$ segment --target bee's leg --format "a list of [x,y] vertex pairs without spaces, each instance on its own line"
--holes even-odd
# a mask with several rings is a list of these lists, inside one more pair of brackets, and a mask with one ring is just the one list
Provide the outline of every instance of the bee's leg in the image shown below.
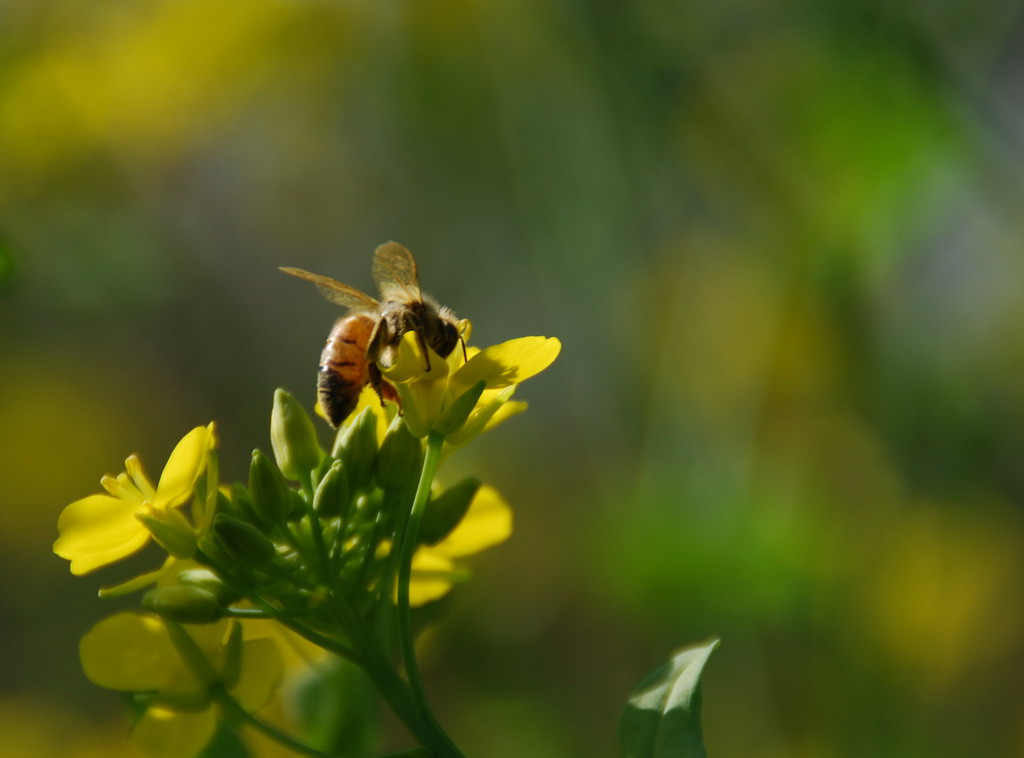
[[366,355],[371,365],[375,367],[381,356],[381,344],[384,339],[385,329],[382,328],[383,320],[382,318],[376,321],[367,341]]
[[382,407],[389,402],[395,403],[398,407],[400,415],[401,413],[401,402],[398,394],[393,385],[385,379],[383,377],[376,363],[371,362],[369,366],[369,378],[368,382],[378,396]]
[[464,356],[464,362],[468,362],[468,356],[465,341],[461,333],[459,335],[459,341],[461,345]]
[[430,360],[429,349],[421,330],[417,329],[415,331],[421,348],[424,354],[426,363],[426,371],[429,372],[431,367],[430,364]]

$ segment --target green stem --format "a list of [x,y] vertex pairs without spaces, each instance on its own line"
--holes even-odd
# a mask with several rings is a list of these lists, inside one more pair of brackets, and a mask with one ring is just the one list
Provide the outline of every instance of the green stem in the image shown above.
[[443,729],[430,709],[415,653],[414,641],[411,628],[411,613],[409,599],[412,560],[418,543],[418,533],[435,475],[440,461],[445,436],[432,431],[427,440],[427,446],[419,481],[401,544],[401,556],[398,579],[398,629],[399,643],[414,704],[420,717],[443,738],[448,750],[442,754],[458,758],[464,757]]
[[260,610],[301,636],[322,648],[361,666],[363,661],[354,650],[343,644],[321,634],[297,621],[290,615],[290,611],[277,608],[258,593],[235,580],[227,569],[201,551],[196,553],[199,560],[214,569],[225,583],[238,594],[247,598],[257,605]]
[[183,661],[197,679],[205,684],[210,695],[226,712],[250,724],[268,736],[296,752],[316,758],[339,758],[338,756],[318,750],[295,739],[273,726],[259,719],[242,707],[227,691],[210,661],[184,628],[180,624],[165,620],[165,626],[175,648]]
[[245,722],[280,744],[297,753],[315,758],[341,758],[337,754],[329,753],[317,749],[298,741],[276,727],[255,716],[240,705],[222,686],[218,684],[210,688],[211,695],[223,709],[227,713]]

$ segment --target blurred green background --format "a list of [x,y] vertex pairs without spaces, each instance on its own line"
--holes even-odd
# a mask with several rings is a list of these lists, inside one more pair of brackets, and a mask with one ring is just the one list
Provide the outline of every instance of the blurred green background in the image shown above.
[[718,634],[725,640],[706,668],[704,717],[708,751],[719,758],[1024,755],[1024,255],[1024,45],[1021,2],[722,1],[718,3],[588,0],[49,0],[4,0],[0,13],[0,746],[14,756],[126,756],[118,697],[88,684],[77,665],[77,638],[119,604],[95,600],[95,589],[125,576],[124,567],[74,581],[50,548],[59,511],[138,451],[153,476],[186,430],[216,419],[227,477],[241,479],[252,447],[267,447],[271,391],[284,385],[312,405],[317,357],[337,309],[275,268],[298,265],[371,291],[370,251],[392,238],[416,252],[425,288],[473,322],[477,345],[534,333],[561,337],[565,351],[552,369],[520,389],[532,409],[452,459],[448,476],[477,471],[506,494],[518,514],[514,540],[480,559],[423,652],[426,676],[443,721],[471,757],[616,756],[615,724],[628,691],[679,646]]

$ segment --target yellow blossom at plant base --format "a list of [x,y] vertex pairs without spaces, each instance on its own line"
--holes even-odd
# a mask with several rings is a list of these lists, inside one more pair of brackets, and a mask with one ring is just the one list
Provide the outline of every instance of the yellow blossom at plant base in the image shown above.
[[[118,691],[144,693],[153,700],[133,726],[130,739],[136,750],[147,758],[189,758],[199,753],[211,739],[217,727],[217,714],[206,687],[188,668],[179,655],[161,618],[150,614],[124,612],[100,621],[81,640],[79,649],[81,662],[86,676],[97,685]],[[253,712],[269,701],[281,677],[281,663],[275,643],[271,639],[259,638],[242,641],[241,666],[235,682],[222,682],[229,693],[246,711]],[[226,645],[230,629],[229,621],[209,625],[188,625],[186,629],[215,672],[223,676],[229,667]]]
[[464,517],[450,534],[437,543],[419,547],[413,557],[409,597],[411,606],[419,606],[440,598],[448,593],[459,576],[456,559],[474,554],[506,540],[512,534],[512,511],[508,504],[494,488],[483,484],[475,495]]
[[138,457],[132,454],[126,461],[126,472],[115,477],[104,476],[100,482],[108,494],[95,494],[74,502],[65,508],[59,517],[58,528],[60,535],[52,547],[56,554],[71,561],[70,569],[73,574],[81,575],[122,559],[140,550],[151,538],[151,532],[138,517],[150,516],[178,527],[185,518],[174,509],[183,504],[191,497],[197,480],[206,468],[209,454],[215,443],[213,422],[207,426],[194,428],[180,440],[172,452],[155,488],[143,471]]
[[402,411],[411,433],[422,438],[434,430],[443,413],[461,396],[482,381],[484,390],[463,425],[448,434],[450,444],[461,445],[481,432],[524,408],[524,404],[510,404],[509,400],[517,385],[548,367],[558,356],[562,343],[556,338],[534,337],[518,338],[482,349],[468,348],[464,357],[462,350],[456,349],[444,360],[427,345],[425,353],[416,332],[409,332],[402,338],[395,363],[381,372],[395,385],[402,403]]

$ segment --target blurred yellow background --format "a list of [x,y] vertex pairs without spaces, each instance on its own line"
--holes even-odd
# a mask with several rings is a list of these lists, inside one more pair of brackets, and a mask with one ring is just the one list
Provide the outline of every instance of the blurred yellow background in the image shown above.
[[89,685],[77,665],[77,638],[120,604],[95,600],[95,589],[130,574],[114,571],[73,581],[52,550],[57,514],[137,451],[154,474],[185,430],[217,420],[226,477],[241,479],[252,447],[267,448],[272,389],[283,385],[312,406],[317,357],[337,309],[275,269],[298,265],[369,290],[372,248],[394,238],[418,255],[424,288],[473,322],[477,345],[534,333],[561,337],[565,348],[555,367],[521,390],[532,409],[452,459],[448,476],[478,471],[517,508],[514,539],[476,563],[476,579],[457,593],[424,654],[427,680],[443,721],[470,757],[616,756],[615,724],[628,692],[678,646],[719,634],[725,640],[705,670],[705,743],[716,758],[1024,755],[1024,608],[1024,259],[1022,245],[1024,27],[1018,2],[826,2],[615,3],[604,0],[133,0],[7,0],[0,11],[0,461],[0,747],[11,756],[127,755],[118,697]]

